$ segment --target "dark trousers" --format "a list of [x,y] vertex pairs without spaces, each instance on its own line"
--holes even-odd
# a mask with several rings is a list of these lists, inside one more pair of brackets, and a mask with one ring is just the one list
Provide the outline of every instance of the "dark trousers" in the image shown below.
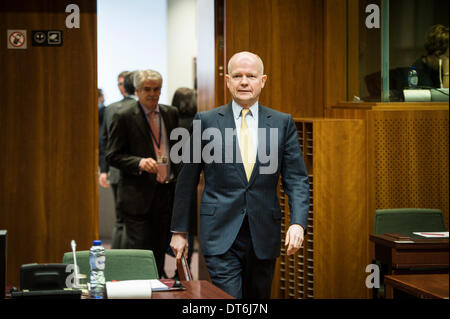
[[236,298],[255,299],[266,299],[270,298],[273,275],[276,259],[262,260],[257,258],[253,249],[247,217],[245,218],[235,241],[229,250],[224,255],[210,256],[204,256],[207,267],[212,281],[215,285]]
[[115,225],[113,229],[112,236],[112,241],[111,248],[114,249],[125,249],[127,244],[126,235],[126,229],[121,212],[120,211],[117,207],[117,192],[118,184],[110,184],[113,192],[114,203],[116,219]]
[[122,214],[125,223],[127,234],[127,248],[132,249],[141,249],[152,250],[156,261],[159,276],[163,275],[165,253],[167,249],[169,236],[173,202],[174,189],[175,183],[168,184],[157,184],[150,211],[146,212],[141,215]]

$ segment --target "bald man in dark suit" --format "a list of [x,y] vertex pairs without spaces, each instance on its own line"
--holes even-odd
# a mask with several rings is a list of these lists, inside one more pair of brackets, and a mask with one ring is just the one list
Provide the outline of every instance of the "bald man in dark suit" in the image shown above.
[[[291,224],[286,235],[287,255],[294,254],[302,245],[309,206],[309,191],[308,176],[299,145],[295,123],[290,115],[279,112],[259,104],[258,99],[267,77],[263,72],[263,63],[257,55],[249,52],[239,52],[230,59],[226,79],[233,101],[228,104],[209,111],[197,113],[195,117],[190,152],[191,156],[209,150],[212,142],[202,137],[214,134],[214,139],[226,143],[217,143],[222,148],[214,151],[222,154],[222,159],[210,161],[202,156],[202,160],[184,159],[177,183],[171,229],[173,233],[171,245],[178,259],[187,251],[186,233],[189,228],[189,207],[201,173],[203,171],[205,184],[200,207],[200,243],[207,267],[213,283],[236,298],[269,298],[276,258],[280,255],[281,235],[281,212],[277,192],[278,181],[281,174],[283,187],[289,198]],[[231,129],[237,131],[232,140],[227,141],[227,132]],[[196,141],[195,133],[196,125],[200,127],[200,140]],[[270,161],[263,160],[269,152]]]

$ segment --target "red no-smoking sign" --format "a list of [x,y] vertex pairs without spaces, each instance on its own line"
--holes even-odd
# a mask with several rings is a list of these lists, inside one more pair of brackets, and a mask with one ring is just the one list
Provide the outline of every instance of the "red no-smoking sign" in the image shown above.
[[27,47],[27,35],[26,30],[8,30],[7,33],[8,48],[11,49],[26,49]]

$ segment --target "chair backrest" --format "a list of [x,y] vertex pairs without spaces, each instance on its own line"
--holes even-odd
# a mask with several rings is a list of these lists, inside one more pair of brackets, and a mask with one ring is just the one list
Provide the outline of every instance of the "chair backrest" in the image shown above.
[[374,225],[374,234],[395,233],[406,235],[410,234],[414,232],[446,231],[446,228],[441,210],[437,209],[409,208],[399,208],[395,209],[384,209],[376,210]]
[[[110,249],[105,251],[105,281],[119,280],[159,279],[155,258],[152,251],[148,250],[122,249]],[[89,275],[90,271],[89,258],[89,250],[76,252],[77,265],[79,266],[80,273],[83,274]],[[66,252],[63,257],[63,264],[74,264],[72,252]]]

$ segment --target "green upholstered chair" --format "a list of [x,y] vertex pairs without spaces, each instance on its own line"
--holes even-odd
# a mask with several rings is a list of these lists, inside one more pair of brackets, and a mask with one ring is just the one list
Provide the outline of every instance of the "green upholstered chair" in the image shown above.
[[403,235],[411,235],[412,232],[446,231],[446,228],[441,210],[437,209],[409,208],[397,208],[395,209],[384,209],[376,210],[375,214],[374,229],[374,234],[397,233]]
[[[119,249],[110,249],[105,251],[105,281],[119,280],[159,279],[156,263],[152,250]],[[89,258],[89,250],[76,252],[77,263],[81,274],[89,275],[90,271]],[[73,264],[73,256],[72,252],[66,252],[63,257],[63,264]]]
[[[375,211],[374,234],[396,233],[398,234],[410,236],[413,232],[428,232],[433,231],[437,232],[446,231],[444,220],[441,210],[437,209],[409,208],[398,208],[394,209],[380,209]],[[380,266],[380,289],[374,289],[374,298],[384,298],[385,293],[384,284],[384,277],[386,265],[382,265],[377,261],[372,261]],[[425,271],[430,269],[421,269]],[[417,271],[421,271],[418,268]]]

